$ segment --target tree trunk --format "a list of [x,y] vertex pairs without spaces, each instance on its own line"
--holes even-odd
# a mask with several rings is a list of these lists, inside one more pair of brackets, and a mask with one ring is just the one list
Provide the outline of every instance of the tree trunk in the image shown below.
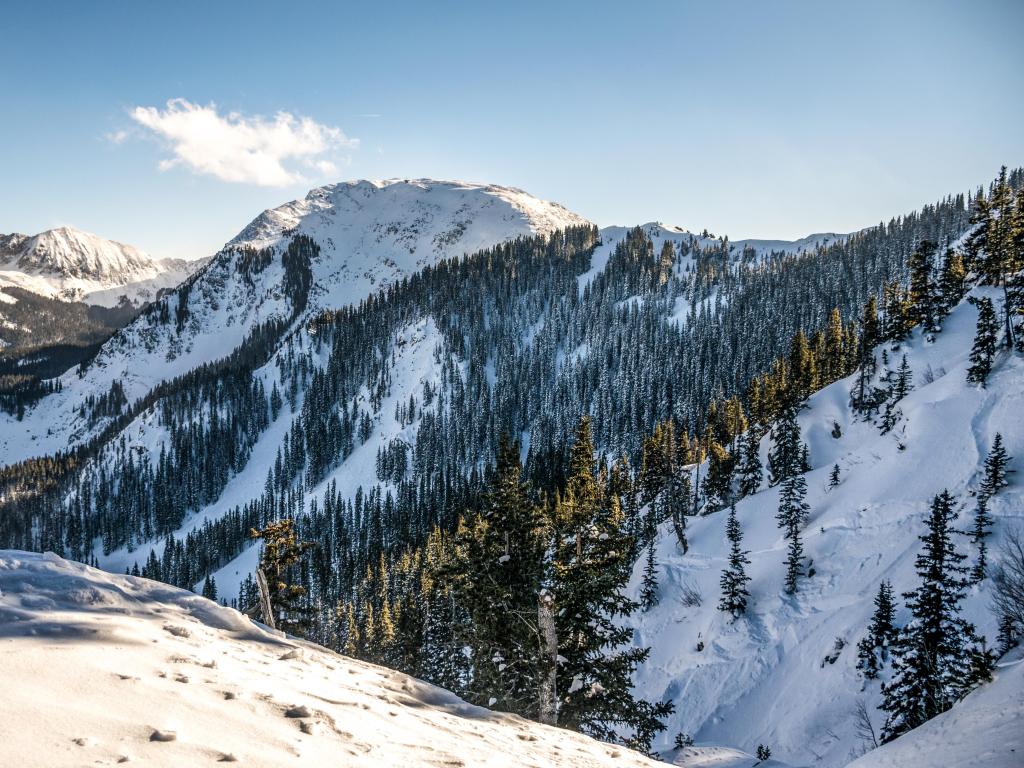
[[554,619],[554,597],[550,592],[542,591],[538,596],[538,627],[540,631],[541,673],[538,695],[539,701],[539,721],[544,724],[557,725],[557,692],[556,688],[558,651],[557,636]]
[[276,629],[273,611],[268,584],[262,568],[256,567],[256,580],[260,598],[261,609],[264,623],[272,629]]

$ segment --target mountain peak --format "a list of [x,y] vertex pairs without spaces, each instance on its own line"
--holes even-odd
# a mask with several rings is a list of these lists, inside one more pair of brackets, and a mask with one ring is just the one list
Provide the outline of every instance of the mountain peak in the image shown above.
[[244,229],[230,244],[263,247],[276,244],[284,234],[296,230],[320,240],[338,235],[339,231],[375,233],[375,242],[383,247],[391,246],[425,260],[474,252],[512,237],[544,233],[569,226],[584,225],[591,223],[559,204],[537,198],[518,188],[492,184],[420,178],[416,179],[350,180],[313,188],[305,197],[265,211]]

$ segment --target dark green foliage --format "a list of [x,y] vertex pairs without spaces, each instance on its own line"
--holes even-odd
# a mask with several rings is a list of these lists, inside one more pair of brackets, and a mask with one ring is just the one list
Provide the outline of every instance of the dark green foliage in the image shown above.
[[960,617],[960,604],[966,588],[964,556],[956,550],[952,540],[953,497],[945,491],[933,499],[927,533],[921,537],[924,547],[915,562],[920,584],[916,590],[903,594],[913,618],[899,633],[893,651],[893,673],[891,681],[883,687],[883,708],[888,714],[881,736],[885,743],[945,711],[987,675],[984,652],[973,654],[971,648],[979,643],[973,627]]
[[857,667],[867,679],[875,679],[883,665],[888,661],[890,650],[896,638],[897,629],[894,623],[896,610],[892,586],[889,581],[882,581],[874,601],[875,610],[866,635],[858,645],[858,660]]
[[730,509],[726,525],[726,537],[730,544],[729,563],[719,579],[722,593],[719,604],[719,609],[730,614],[735,618],[745,613],[749,594],[746,585],[750,580],[744,567],[752,561],[746,556],[750,553],[741,549],[742,531],[736,513],[735,504]]
[[999,326],[991,298],[983,297],[970,300],[978,309],[977,329],[970,357],[971,365],[967,372],[967,382],[980,384],[984,386],[991,371],[998,340]]

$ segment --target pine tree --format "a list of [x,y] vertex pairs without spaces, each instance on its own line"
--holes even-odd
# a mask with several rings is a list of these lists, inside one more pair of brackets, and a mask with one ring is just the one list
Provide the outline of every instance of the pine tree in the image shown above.
[[1007,465],[1010,459],[1007,454],[1001,434],[996,432],[992,447],[984,463],[984,475],[979,490],[979,495],[990,498],[997,494],[1000,490],[1008,485],[1007,476]]
[[992,519],[988,511],[989,496],[982,493],[978,495],[974,524],[970,535],[978,551],[978,557],[970,575],[971,581],[976,583],[985,580],[987,573],[987,545],[985,540],[990,534],[990,528],[992,524]]
[[751,579],[746,573],[745,566],[751,562],[747,556],[750,552],[741,549],[742,535],[741,527],[736,515],[735,503],[730,509],[726,525],[726,537],[730,544],[729,565],[723,571],[719,581],[722,593],[718,608],[730,614],[735,618],[745,613],[749,594],[746,585]]
[[829,488],[834,488],[838,486],[841,481],[840,472],[840,468],[837,462],[833,467],[830,474],[829,483]]
[[893,652],[893,674],[891,682],[883,687],[882,709],[888,713],[882,733],[883,742],[887,742],[947,710],[978,682],[978,671],[972,669],[971,647],[976,641],[973,627],[960,617],[960,604],[966,588],[964,560],[965,556],[956,551],[952,541],[953,498],[946,490],[933,499],[927,525],[928,533],[920,538],[925,546],[915,561],[920,584],[915,590],[904,594],[913,619],[899,632]]
[[966,272],[962,255],[950,247],[946,252],[942,267],[939,290],[941,299],[940,309],[943,314],[947,314],[963,297],[965,292]]
[[743,437],[740,460],[738,469],[739,479],[739,493],[741,497],[745,497],[757,493],[763,480],[763,469],[760,457],[760,441],[754,428],[750,428]]
[[996,348],[999,329],[998,321],[991,300],[986,297],[970,300],[979,310],[976,333],[970,357],[971,364],[967,373],[967,382],[978,383],[984,386],[991,371]]
[[201,593],[204,598],[216,601],[217,599],[217,589],[214,577],[212,575],[208,575],[204,582]]
[[891,583],[883,580],[874,601],[875,610],[867,633],[858,645],[858,662],[857,666],[868,680],[876,678],[883,664],[888,660],[889,650],[895,640],[897,631],[894,623],[895,617],[895,605]]
[[736,462],[734,456],[730,453],[713,437],[709,442],[708,471],[704,486],[705,495],[709,512],[718,510],[730,502],[732,495],[732,477]]
[[648,611],[658,603],[658,590],[657,567],[655,552],[655,542],[652,540],[647,548],[647,553],[642,580],[640,599],[641,606],[644,611]]
[[266,579],[269,590],[275,625],[278,629],[302,637],[308,627],[309,616],[302,603],[307,589],[295,582],[304,553],[313,545],[309,542],[299,541],[295,531],[293,519],[283,519],[270,523],[261,530],[252,529],[250,537],[263,539],[259,565]]
[[631,630],[616,622],[617,617],[630,615],[639,606],[623,594],[632,569],[632,544],[623,533],[623,515],[619,498],[605,494],[595,474],[590,420],[584,417],[578,425],[570,456],[565,492],[555,502],[552,518],[554,534],[549,594],[553,596],[558,648],[559,697],[558,724],[582,731],[602,740],[617,740],[622,726],[634,730],[629,744],[646,752],[654,735],[665,727],[661,720],[674,709],[670,703],[653,704],[633,698],[631,673],[647,658],[650,649],[630,647]]
[[802,474],[794,474],[783,481],[780,491],[779,505],[776,519],[788,543],[786,566],[785,591],[789,594],[795,594],[800,577],[804,575],[803,556],[803,549],[801,537],[801,529],[805,525],[809,506],[803,501],[806,494],[806,482]]
[[772,430],[773,446],[769,453],[769,481],[774,485],[801,471],[801,468],[805,465],[804,446],[801,440],[800,428],[797,419],[797,409],[791,406],[785,408]]
[[686,519],[691,509],[691,484],[689,471],[683,468],[681,459],[674,462],[668,484],[662,495],[662,503],[665,509],[666,516],[671,520],[676,537],[683,554],[687,553],[689,544],[686,534]]
[[518,445],[504,435],[499,440],[495,463],[483,500],[482,510],[464,520],[456,536],[457,557],[451,563],[450,577],[461,594],[473,628],[468,642],[474,661],[474,674],[467,693],[468,699],[482,705],[531,717],[537,717],[538,653],[536,618],[536,597],[541,588],[545,544],[544,527],[539,508],[530,500],[528,487],[523,480]]
[[909,258],[910,280],[909,300],[910,304],[910,320],[912,324],[920,324],[924,333],[932,330],[936,309],[936,290],[932,274],[934,257],[937,247],[934,242],[923,239]]

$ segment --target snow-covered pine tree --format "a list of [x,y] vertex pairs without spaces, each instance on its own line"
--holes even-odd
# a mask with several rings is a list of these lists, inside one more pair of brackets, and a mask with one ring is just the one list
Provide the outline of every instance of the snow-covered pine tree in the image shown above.
[[960,617],[960,604],[966,589],[964,555],[957,551],[952,540],[953,497],[946,490],[934,498],[927,522],[927,533],[920,537],[924,547],[915,562],[920,585],[904,595],[913,618],[898,634],[893,651],[893,677],[884,687],[882,709],[888,713],[882,732],[883,742],[887,742],[947,710],[978,682],[980,672],[974,669],[971,649],[977,642],[973,626]]
[[737,470],[739,477],[739,493],[742,498],[757,493],[763,480],[763,468],[760,456],[760,440],[755,429],[752,425],[745,434],[742,441],[741,448],[740,461]]
[[977,498],[977,502],[974,523],[970,534],[971,538],[977,549],[977,559],[971,571],[970,580],[976,583],[985,579],[987,574],[987,546],[986,539],[990,534],[990,528],[992,524],[992,519],[988,511],[989,496],[980,493]]
[[839,464],[835,463],[831,471],[828,485],[830,489],[836,487],[841,483],[840,469]]
[[809,506],[803,501],[806,494],[806,480],[802,474],[793,474],[783,481],[780,491],[779,505],[776,518],[779,526],[788,542],[786,565],[785,590],[789,595],[796,592],[800,577],[804,576],[803,553],[801,530],[805,524]]
[[690,474],[683,466],[682,459],[678,458],[673,464],[667,487],[663,492],[663,503],[669,518],[672,522],[677,541],[684,555],[688,551],[689,543],[686,534],[686,518],[691,510],[691,495],[692,497]]
[[801,471],[804,461],[804,445],[801,440],[800,428],[797,419],[797,410],[795,406],[786,406],[772,429],[772,438],[774,442],[768,456],[770,482],[774,485]]
[[875,679],[883,664],[888,660],[889,650],[896,637],[895,616],[895,605],[892,586],[889,581],[885,580],[880,583],[874,602],[875,610],[866,635],[858,645],[858,660],[857,667],[867,679]]
[[647,550],[644,570],[642,580],[640,599],[641,606],[644,611],[648,611],[658,603],[658,589],[657,566],[655,551],[655,541],[653,540],[647,545]]
[[984,463],[984,476],[979,488],[979,494],[989,498],[995,495],[1008,484],[1007,477],[1007,466],[1010,459],[1007,454],[1001,433],[997,432],[994,438],[992,447]]
[[946,252],[943,261],[939,285],[940,303],[940,310],[943,315],[947,314],[963,297],[965,292],[966,272],[962,255],[950,247]]
[[729,561],[720,578],[720,585],[722,592],[718,608],[730,614],[735,618],[745,613],[749,594],[746,586],[750,579],[744,567],[751,562],[747,556],[749,552],[741,549],[742,530],[736,514],[736,506],[732,504],[726,524],[726,537],[730,544]]
[[937,298],[935,282],[933,278],[933,269],[934,255],[937,249],[937,244],[929,240],[922,240],[909,257],[910,283],[909,295],[910,307],[910,319],[912,324],[920,324],[924,333],[932,330],[936,313]]
[[992,368],[994,355],[997,347],[999,324],[991,299],[984,297],[970,299],[979,310],[976,333],[970,357],[971,365],[967,372],[967,382],[980,384],[984,387]]

